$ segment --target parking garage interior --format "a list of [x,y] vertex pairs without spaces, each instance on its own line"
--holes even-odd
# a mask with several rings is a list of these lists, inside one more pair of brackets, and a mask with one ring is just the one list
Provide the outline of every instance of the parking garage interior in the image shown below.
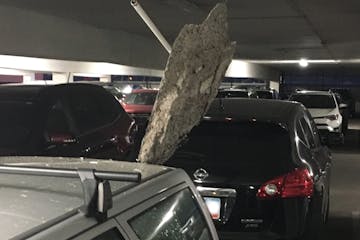
[[[355,0],[342,1],[334,0],[275,0],[271,1],[259,0],[227,0],[228,10],[229,36],[236,44],[235,53],[222,81],[220,89],[240,89],[252,92],[263,90],[274,90],[278,93],[277,101],[286,101],[294,93],[308,91],[345,92],[347,96],[346,107],[348,122],[343,143],[328,145],[332,155],[332,167],[329,220],[325,226],[319,239],[360,239],[360,134],[360,33],[357,29],[360,21],[360,2]],[[164,73],[169,53],[138,14],[129,0],[88,1],[10,0],[0,0],[0,87],[12,85],[49,85],[83,83],[114,87],[122,94],[128,94],[137,89],[159,89]],[[184,24],[200,24],[219,0],[138,0],[144,10],[170,45],[174,42]],[[253,239],[247,232],[240,239]]]

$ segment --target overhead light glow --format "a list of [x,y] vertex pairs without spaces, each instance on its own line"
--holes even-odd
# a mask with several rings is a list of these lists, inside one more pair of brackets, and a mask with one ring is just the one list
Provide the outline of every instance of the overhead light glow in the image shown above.
[[300,66],[304,68],[308,67],[309,64],[307,60],[305,59],[300,59],[299,64]]
[[133,89],[132,86],[128,85],[127,85],[123,88],[122,92],[125,94],[130,94],[131,93]]

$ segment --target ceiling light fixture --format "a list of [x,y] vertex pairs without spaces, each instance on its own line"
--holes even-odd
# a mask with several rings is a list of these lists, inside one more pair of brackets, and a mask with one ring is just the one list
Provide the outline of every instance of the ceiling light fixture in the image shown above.
[[300,59],[299,64],[300,66],[304,68],[308,67],[309,63],[306,59]]

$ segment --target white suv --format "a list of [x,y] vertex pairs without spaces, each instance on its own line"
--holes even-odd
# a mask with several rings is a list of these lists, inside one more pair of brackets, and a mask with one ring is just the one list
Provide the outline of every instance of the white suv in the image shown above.
[[322,136],[322,138],[330,143],[343,143],[344,137],[342,130],[343,118],[340,113],[339,106],[336,100],[336,96],[332,92],[322,91],[300,91],[290,96],[290,100],[302,103],[309,111],[315,122]]

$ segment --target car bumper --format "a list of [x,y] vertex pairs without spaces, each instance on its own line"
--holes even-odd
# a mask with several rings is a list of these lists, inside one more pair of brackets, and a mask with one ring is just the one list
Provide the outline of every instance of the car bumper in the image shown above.
[[263,200],[253,204],[254,209],[243,209],[237,201],[237,205],[233,211],[228,222],[224,224],[216,223],[215,224],[219,233],[220,239],[241,239],[245,236],[256,237],[260,239],[290,239],[300,237],[304,231],[309,213],[309,207],[311,200],[307,198],[295,198],[292,199]]
[[318,124],[320,125],[317,125],[318,130],[321,132],[337,133],[340,133],[341,131],[341,130],[340,126],[334,127],[326,125]]
[[331,120],[324,118],[314,118],[314,121],[318,129],[322,131],[333,132],[339,132],[341,131],[342,119],[343,118],[340,118],[336,120]]

